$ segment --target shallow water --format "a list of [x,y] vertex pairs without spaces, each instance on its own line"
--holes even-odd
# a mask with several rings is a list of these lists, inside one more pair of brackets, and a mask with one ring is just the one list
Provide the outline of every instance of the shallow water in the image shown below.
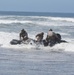
[[0,48],[0,75],[55,75],[53,74],[57,75],[61,74],[59,75],[73,75],[74,73],[74,53],[70,52],[66,52],[62,51],[58,52],[59,51],[42,50],[37,50],[39,49],[35,50],[34,49],[30,50],[20,49],[22,50],[18,49],[19,50],[14,49],[16,50],[10,49],[6,49]]

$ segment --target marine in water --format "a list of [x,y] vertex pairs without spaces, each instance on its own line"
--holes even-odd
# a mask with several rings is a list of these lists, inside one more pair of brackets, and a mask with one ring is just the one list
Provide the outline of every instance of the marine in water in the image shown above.
[[57,33],[56,33],[52,31],[54,30],[50,29],[47,34],[47,36],[45,40],[43,40],[44,44],[44,46],[49,46],[47,45],[52,46],[58,43],[65,42],[67,41],[61,40],[61,35]]
[[54,33],[52,29],[50,29],[47,34],[46,41],[49,45],[50,44],[51,47],[54,43],[55,45],[56,39],[55,41],[56,36],[55,31]]
[[20,39],[20,40],[25,41],[28,39],[28,32],[27,34],[26,30],[22,29],[19,35]]
[[[23,29],[22,29],[19,35],[20,36],[20,40],[13,39],[13,40],[9,42],[13,45],[20,44],[24,43],[22,44],[29,44],[31,43],[31,45],[33,44],[30,42],[34,42],[32,43],[35,44],[41,44],[45,46],[50,46],[51,47],[58,43],[65,42],[67,43],[67,41],[63,40],[61,40],[61,35],[57,33],[54,33],[52,29],[50,29],[47,35],[46,39],[43,39],[44,35],[44,32],[39,33],[35,36],[36,38],[36,40],[28,38],[28,33]],[[24,41],[24,42],[23,43],[23,41]],[[25,42],[26,42],[27,43],[25,43]]]
[[44,32],[40,32],[42,33],[38,33],[35,37],[36,37],[36,41],[38,42],[42,42],[44,34]]

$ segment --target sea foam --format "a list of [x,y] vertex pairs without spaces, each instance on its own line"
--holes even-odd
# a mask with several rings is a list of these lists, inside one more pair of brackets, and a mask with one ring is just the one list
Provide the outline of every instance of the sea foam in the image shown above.
[[[1,35],[0,40],[0,46],[4,48],[8,48],[19,49],[32,49],[30,48],[35,49],[39,49],[53,51],[74,51],[74,45],[73,47],[74,43],[73,39],[74,40],[73,38],[72,41],[69,41],[72,39],[67,39],[68,43],[65,43],[57,44],[52,47],[45,47],[40,45],[39,47],[39,45],[37,46],[33,44],[33,45],[28,44],[28,45],[23,44],[19,45],[21,44],[15,45],[11,45],[10,42],[12,39],[19,39],[19,37],[18,33],[14,33],[4,32],[0,32],[0,37]],[[34,36],[31,36],[31,38],[34,38]],[[65,37],[65,39],[66,39],[66,38]]]

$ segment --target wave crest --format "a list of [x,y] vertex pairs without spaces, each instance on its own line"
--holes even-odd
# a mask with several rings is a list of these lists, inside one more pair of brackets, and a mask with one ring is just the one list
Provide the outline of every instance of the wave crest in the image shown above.
[[13,20],[0,20],[0,24],[6,24],[17,23],[32,23],[32,21],[25,21]]

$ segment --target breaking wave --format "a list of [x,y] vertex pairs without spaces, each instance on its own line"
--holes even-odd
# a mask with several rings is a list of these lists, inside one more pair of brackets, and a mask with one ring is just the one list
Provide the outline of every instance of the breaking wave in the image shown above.
[[17,23],[33,23],[30,21],[25,21],[13,20],[0,20],[0,24],[6,24]]
[[[56,46],[50,47],[46,47],[39,45],[41,46],[37,45],[39,46],[33,45],[29,45],[31,44],[26,45],[24,44],[18,45],[20,44],[16,45],[11,45],[10,42],[12,39],[19,39],[19,37],[18,33],[15,33],[11,32],[13,33],[5,32],[0,32],[0,37],[1,35],[0,40],[0,47],[4,48],[8,48],[19,49],[25,49],[23,48],[28,49],[39,49],[44,50],[57,51],[74,51],[74,45],[73,47],[74,43],[74,40],[73,42],[74,39],[71,40],[72,39],[68,39],[66,40],[70,43],[64,43],[54,45]],[[34,33],[32,37],[31,35],[31,38],[34,38]],[[66,38],[65,37],[65,39],[66,39]]]
[[[65,44],[65,43],[58,44],[51,48],[52,47],[47,47],[39,46],[38,48],[46,50],[56,50],[54,49],[58,50],[73,51],[74,49],[74,45],[73,47],[74,41],[74,39],[72,39],[74,35],[73,34],[73,30],[72,32],[74,25],[74,18],[60,17],[53,17],[47,16],[49,17],[45,16],[0,16],[0,37],[1,35],[0,40],[0,46],[6,48],[28,48],[26,49],[30,48],[28,49],[33,48],[37,48],[37,46],[33,45],[34,46],[30,45],[22,45],[24,44],[20,45],[10,45],[10,41],[13,39],[19,39],[19,33],[18,33],[21,28],[23,28],[27,29],[30,34],[29,35],[30,37],[35,39],[35,35],[40,31],[44,31],[46,34],[49,28],[53,28],[53,30],[58,31],[64,38],[64,39],[68,41],[70,43]],[[37,29],[41,28],[40,29],[40,30]],[[68,31],[68,32],[65,31],[69,30]],[[61,27],[62,26],[64,27]]]
[[[64,23],[63,25],[62,22],[65,22],[63,23],[67,22],[72,23],[73,22],[74,23],[74,18],[67,18],[63,17],[65,18],[61,17],[51,17],[37,16],[29,16],[25,17],[27,16],[24,16],[20,17],[22,16],[17,16],[17,19],[16,16],[3,16],[5,17],[0,16],[0,24],[10,24],[14,23],[12,24],[17,23],[15,24],[19,23],[23,24],[28,23],[28,24],[32,24],[36,25],[34,24],[40,25],[47,26],[51,25],[49,26],[53,25],[54,26],[60,25],[58,26],[64,26]],[[65,27],[66,26],[70,26],[74,24],[65,24]]]

